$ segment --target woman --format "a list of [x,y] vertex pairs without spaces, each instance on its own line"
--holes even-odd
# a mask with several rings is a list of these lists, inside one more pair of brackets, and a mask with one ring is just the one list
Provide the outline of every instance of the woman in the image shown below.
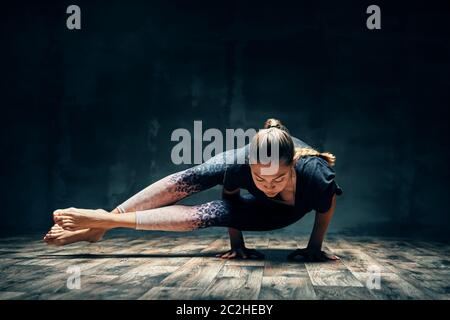
[[[262,254],[245,246],[242,231],[267,231],[285,227],[295,222],[312,210],[316,210],[315,223],[307,248],[294,250],[287,258],[293,259],[300,256],[309,261],[335,260],[340,258],[326,254],[321,249],[323,240],[334,211],[336,203],[336,195],[342,194],[342,189],[334,182],[335,172],[332,168],[336,159],[331,153],[319,153],[299,139],[291,137],[287,129],[277,119],[268,119],[261,130],[253,137],[251,143],[240,149],[226,151],[197,166],[170,175],[152,184],[115,208],[111,213],[100,209],[96,210],[69,208],[54,211],[55,225],[43,239],[49,244],[62,245],[78,241],[98,242],[107,230],[120,227],[142,230],[187,231],[209,227],[228,227],[230,239],[231,250],[217,256],[224,258],[263,258]],[[219,185],[223,185],[223,199],[192,206],[174,204],[178,201],[192,194]],[[258,153],[263,147],[270,151],[271,146],[278,146],[277,168],[267,174],[269,164],[259,160]],[[241,187],[250,193],[243,195],[239,194]],[[235,160],[243,155],[244,163]]]

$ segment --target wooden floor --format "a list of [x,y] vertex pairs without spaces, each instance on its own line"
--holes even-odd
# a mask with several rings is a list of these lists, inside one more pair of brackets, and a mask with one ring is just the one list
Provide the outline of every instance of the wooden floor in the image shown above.
[[[104,240],[95,244],[79,243],[64,247],[48,247],[36,237],[6,238],[0,239],[0,299],[450,299],[450,246],[446,244],[404,239],[370,237],[328,236],[325,249],[340,256],[342,260],[337,262],[321,263],[287,262],[286,255],[294,249],[306,246],[307,238],[279,232],[245,234],[248,247],[255,247],[267,255],[264,261],[223,260],[215,258],[215,254],[228,249],[228,240],[223,229],[214,232],[166,233],[137,232],[131,235],[110,235]],[[380,288],[368,288],[368,278],[376,270],[380,271]],[[69,289],[67,284],[74,284],[72,270],[81,270],[80,289]]]

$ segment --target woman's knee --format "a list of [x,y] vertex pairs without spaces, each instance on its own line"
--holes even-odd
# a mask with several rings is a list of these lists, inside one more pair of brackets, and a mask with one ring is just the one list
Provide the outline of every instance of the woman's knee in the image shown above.
[[217,226],[224,227],[230,226],[231,222],[232,204],[227,200],[215,200],[206,203],[194,206],[195,209],[194,214],[194,223],[195,229],[205,228]]

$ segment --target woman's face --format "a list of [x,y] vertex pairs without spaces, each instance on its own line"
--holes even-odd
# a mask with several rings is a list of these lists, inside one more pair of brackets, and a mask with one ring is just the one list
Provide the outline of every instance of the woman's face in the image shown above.
[[268,175],[262,173],[265,171],[271,171],[269,170],[261,170],[264,168],[268,168],[271,164],[251,164],[250,167],[253,180],[257,188],[263,192],[264,192],[267,197],[274,197],[280,192],[285,189],[287,185],[290,180],[293,166],[291,165],[280,164],[276,173]]

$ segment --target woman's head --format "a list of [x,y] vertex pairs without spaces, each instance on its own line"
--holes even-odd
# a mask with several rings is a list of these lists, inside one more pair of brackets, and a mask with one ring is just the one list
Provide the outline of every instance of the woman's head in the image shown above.
[[252,139],[250,146],[249,161],[253,180],[257,188],[263,192],[269,197],[273,197],[286,188],[292,180],[295,173],[294,168],[295,163],[300,157],[313,156],[317,156],[326,160],[331,167],[335,162],[335,156],[330,153],[321,153],[311,148],[296,148],[287,128],[277,119],[271,118],[265,121],[264,126]]
[[250,152],[249,157],[252,176],[255,185],[269,197],[273,197],[286,188],[287,184],[292,180],[295,151],[295,147],[292,139],[287,129],[279,120],[273,119],[268,119],[265,123],[263,128],[254,136],[250,144]]

